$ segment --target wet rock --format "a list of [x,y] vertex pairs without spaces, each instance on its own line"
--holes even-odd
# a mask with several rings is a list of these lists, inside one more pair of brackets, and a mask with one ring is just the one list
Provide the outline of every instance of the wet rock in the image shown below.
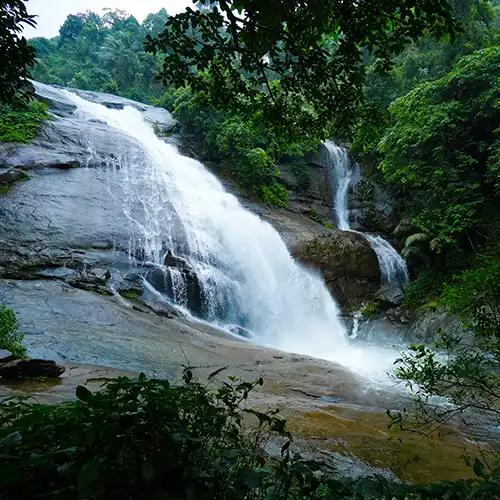
[[15,360],[2,365],[0,365],[0,377],[8,379],[32,378],[36,377],[59,378],[65,371],[65,367],[58,364],[54,361],[39,359],[28,359],[24,360]]
[[63,98],[60,93],[51,86],[35,84],[37,97],[48,105],[53,114],[60,117],[71,117],[77,108],[71,101],[69,97]]
[[311,158],[309,163],[306,163],[298,167],[293,162],[289,163],[284,162],[279,165],[280,177],[280,181],[286,186],[289,191],[289,210],[295,213],[304,215],[319,223],[330,221],[333,208],[333,200],[331,176],[327,165]]
[[91,244],[91,248],[99,250],[109,250],[113,248],[113,243],[110,241],[103,241],[101,242],[95,242]]
[[404,292],[398,282],[381,287],[376,293],[375,297],[379,303],[381,309],[387,309],[394,306],[399,305],[402,301],[404,297]]
[[379,289],[380,277],[379,265],[376,254],[362,235],[350,232],[337,231],[326,236],[321,236],[300,245],[293,251],[293,255],[301,262],[320,271],[323,276],[328,287],[341,306],[347,309],[357,308],[364,300],[371,298]]
[[229,331],[235,335],[248,339],[252,339],[252,333],[248,330],[238,325],[232,325],[229,327]]
[[427,343],[435,340],[441,331],[446,332],[455,333],[465,339],[470,336],[470,332],[466,330],[458,318],[452,316],[443,308],[439,308],[435,310],[428,309],[417,311],[410,320],[404,332],[405,340],[412,342],[416,342]]
[[123,278],[116,287],[116,292],[117,290],[120,294],[135,293],[140,294],[143,290],[143,275],[138,272],[128,272]]
[[25,178],[26,178],[26,174],[20,170],[13,168],[0,168],[0,185],[6,185],[8,186]]
[[[175,268],[182,274],[185,284],[187,299],[187,305],[190,311],[198,315],[202,316],[204,311],[203,308],[203,290],[199,279],[196,273],[187,262],[183,258],[176,256],[170,251],[168,251],[164,260],[164,264],[169,268]],[[171,273],[167,270],[165,274],[166,293],[173,299],[173,286]]]
[[171,251],[168,251],[164,259],[164,264],[168,267],[174,267],[182,271],[187,270],[188,266],[187,262],[182,258],[174,255]]
[[74,92],[85,99],[105,106],[111,109],[124,109],[127,105],[141,111],[146,120],[155,125],[158,130],[163,133],[167,133],[174,129],[178,123],[166,109],[159,108],[125,98],[106,93],[74,89]]
[[17,358],[9,351],[4,349],[0,349],[0,363],[6,363],[12,361]]

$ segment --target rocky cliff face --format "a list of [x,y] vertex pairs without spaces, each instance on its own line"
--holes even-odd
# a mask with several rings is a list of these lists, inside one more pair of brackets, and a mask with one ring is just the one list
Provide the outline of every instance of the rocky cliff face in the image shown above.
[[[29,177],[28,181],[0,197],[0,277],[12,279],[38,279],[55,280],[82,289],[108,294],[113,290],[128,294],[143,294],[144,279],[158,285],[163,278],[137,256],[137,267],[131,273],[127,253],[126,219],[115,196],[114,181],[119,169],[115,140],[116,131],[111,131],[105,123],[94,120],[81,120],[74,117],[75,107],[70,100],[65,100],[46,86],[39,88],[39,96],[48,103],[54,118],[45,124],[40,135],[33,143],[26,145],[0,144],[0,174],[11,183]],[[299,189],[295,173],[283,166],[283,175],[287,175],[292,194],[289,210],[272,209],[241,198],[243,204],[269,222],[279,231],[293,254],[298,260],[322,273],[333,295],[345,309],[356,308],[378,289],[379,275],[376,257],[364,239],[357,235],[328,228],[323,222],[330,220],[333,209],[329,173],[321,154],[309,158],[309,187]],[[107,94],[82,92],[83,97],[113,108],[120,108],[129,105],[135,106],[149,119],[164,130],[170,130],[175,124],[167,112]],[[198,303],[196,278],[183,268],[179,272],[187,272],[192,279],[193,296],[189,299],[194,306]],[[154,305],[154,297],[148,296],[148,306]],[[172,314],[162,307],[158,310],[163,314]],[[89,149],[89,137],[94,147]]]

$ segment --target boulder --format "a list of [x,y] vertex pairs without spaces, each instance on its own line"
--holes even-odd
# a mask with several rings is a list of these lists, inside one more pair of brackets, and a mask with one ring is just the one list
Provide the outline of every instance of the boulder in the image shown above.
[[55,361],[39,359],[27,359],[25,360],[14,360],[0,366],[0,377],[8,379],[32,378],[36,377],[59,378],[65,371],[65,367],[57,364]]
[[375,295],[380,304],[382,309],[385,309],[400,305],[404,297],[404,292],[401,287],[399,283],[395,282],[384,286],[379,289]]
[[362,302],[373,296],[379,288],[380,282],[380,272],[376,254],[362,235],[352,232],[336,231],[324,236],[318,237],[298,245],[293,252],[294,257],[307,266],[317,269],[322,274],[329,289],[334,297],[344,309],[352,309],[360,306]]
[[227,329],[233,334],[240,337],[247,339],[251,339],[253,335],[252,334],[249,330],[239,325],[232,325]]
[[174,298],[172,275],[172,270],[176,269],[182,275],[186,288],[187,306],[190,311],[199,316],[203,316],[204,312],[204,296],[202,286],[195,270],[189,264],[186,260],[173,254],[171,251],[168,251],[164,259],[164,263],[165,267],[153,267],[146,273],[145,278],[156,290],[167,295],[170,299]]

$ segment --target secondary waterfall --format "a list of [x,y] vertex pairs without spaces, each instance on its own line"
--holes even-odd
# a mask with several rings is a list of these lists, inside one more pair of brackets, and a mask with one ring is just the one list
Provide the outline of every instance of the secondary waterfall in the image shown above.
[[[348,200],[349,188],[352,184],[354,172],[354,166],[349,157],[348,151],[344,148],[327,139],[324,144],[328,152],[329,167],[332,171],[335,216],[337,221],[337,227],[342,230],[353,231],[351,227],[349,217]],[[381,285],[385,286],[396,284],[402,289],[409,280],[407,267],[404,260],[388,241],[384,240],[381,236],[355,231],[364,236],[376,253],[379,264],[381,275]]]
[[[392,354],[374,355],[376,351],[353,346],[347,337],[344,325],[339,318],[339,310],[321,278],[298,264],[291,256],[280,236],[272,226],[244,208],[200,162],[180,154],[175,146],[157,137],[152,127],[135,108],[113,109],[86,100],[68,91],[62,91],[75,105],[82,120],[105,122],[116,131],[116,152],[109,161],[111,175],[115,172],[121,190],[120,197],[130,228],[128,250],[130,255],[154,266],[163,273],[149,283],[170,289],[170,301],[188,309],[198,317],[228,330],[239,328],[249,331],[253,340],[262,345],[336,361],[362,373],[380,373],[380,368],[389,366]],[[199,302],[188,304],[188,294],[194,291],[199,295]]]

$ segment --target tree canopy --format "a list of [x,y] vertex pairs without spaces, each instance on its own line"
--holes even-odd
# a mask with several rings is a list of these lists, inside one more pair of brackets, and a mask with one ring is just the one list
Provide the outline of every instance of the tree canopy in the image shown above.
[[58,84],[90,90],[105,91],[147,102],[161,94],[162,87],[155,79],[160,66],[160,58],[144,51],[145,35],[156,35],[164,26],[168,15],[165,9],[148,15],[142,24],[124,11],[107,9],[103,15],[88,11],[68,16],[59,31],[59,36],[52,39],[36,38],[29,41],[36,50],[37,62],[32,74],[34,79],[50,84]]
[[473,231],[478,222],[479,213],[485,204],[493,202],[498,196],[500,184],[499,145],[499,135],[500,111],[497,106],[500,96],[500,48],[494,47],[484,49],[462,59],[451,72],[440,79],[422,84],[412,91],[394,102],[390,108],[393,124],[387,131],[378,148],[384,157],[380,167],[387,179],[414,191],[413,199],[414,223],[420,230],[428,235],[433,249],[438,251],[462,236],[468,231]]
[[35,17],[28,14],[25,4],[22,0],[5,0],[0,3],[0,104],[24,100],[29,94],[28,78],[30,69],[34,63],[35,57],[35,52],[22,35],[23,25],[35,26]]
[[156,37],[148,37],[147,47],[152,52],[165,54],[160,78],[167,85],[181,86],[188,85],[195,90],[206,90],[214,106],[237,109],[263,109],[265,119],[291,127],[307,128],[313,125],[321,130],[330,122],[337,131],[354,121],[355,111],[361,100],[365,73],[364,56],[370,53],[376,60],[377,69],[383,71],[390,67],[392,58],[410,42],[427,33],[439,36],[457,33],[458,27],[448,0],[365,0],[358,2],[305,0],[202,0],[200,10],[189,9],[167,20],[165,30]]

